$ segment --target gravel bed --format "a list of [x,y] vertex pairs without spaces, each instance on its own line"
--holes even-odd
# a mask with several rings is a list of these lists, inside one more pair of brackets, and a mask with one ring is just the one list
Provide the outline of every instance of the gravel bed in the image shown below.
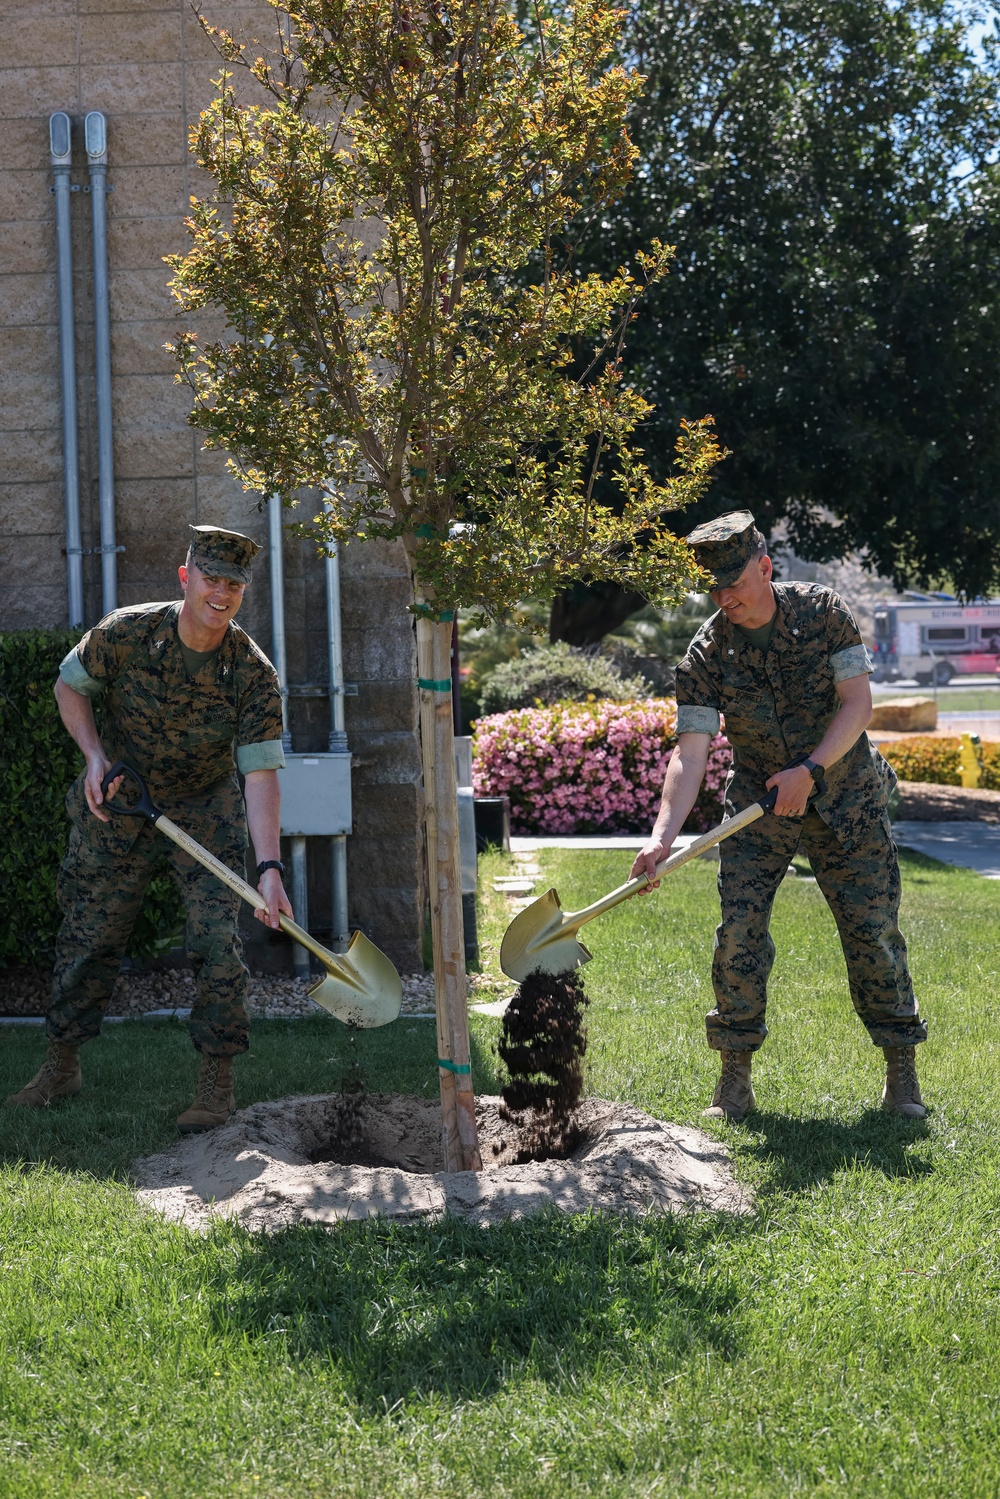
[[[190,1009],[194,996],[194,974],[189,970],[175,969],[120,975],[107,1012],[109,1016],[134,1017],[156,1010]],[[322,1011],[308,997],[309,984],[297,978],[274,975],[250,975],[248,1005],[251,1016],[270,1019],[297,1018]],[[51,972],[40,968],[12,968],[0,971],[0,1016],[43,1016],[49,1002]],[[403,993],[402,1014],[406,1015],[434,1013],[434,974],[416,973],[402,976]],[[483,975],[471,975],[469,981],[470,996],[478,997],[487,990],[492,994],[495,984]]]

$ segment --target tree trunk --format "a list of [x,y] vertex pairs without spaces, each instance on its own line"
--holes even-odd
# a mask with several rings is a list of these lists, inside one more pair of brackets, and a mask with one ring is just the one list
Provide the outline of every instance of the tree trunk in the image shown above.
[[628,618],[645,607],[647,601],[641,594],[623,589],[618,584],[603,582],[599,583],[576,583],[553,598],[550,615],[549,636],[551,642],[563,640],[574,646],[581,647],[596,644]]
[[433,941],[438,1057],[445,1170],[482,1170],[471,1073],[462,907],[451,679],[452,622],[417,615],[417,645],[428,883]]

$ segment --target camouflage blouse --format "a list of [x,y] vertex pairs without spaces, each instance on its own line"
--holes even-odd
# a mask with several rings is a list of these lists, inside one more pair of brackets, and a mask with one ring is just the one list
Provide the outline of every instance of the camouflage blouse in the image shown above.
[[[721,714],[725,733],[733,748],[734,762],[727,789],[727,809],[746,807],[763,793],[767,778],[792,761],[815,750],[840,706],[836,683],[874,669],[848,604],[831,590],[811,583],[773,584],[777,610],[768,649],[762,653],[719,610],[698,630],[676,672],[677,732],[719,733]],[[850,751],[826,772],[827,794],[812,804],[850,849],[855,831],[884,818],[887,799],[896,777],[864,732]]]
[[143,774],[155,802],[169,815],[204,814],[218,818],[242,818],[234,754],[242,772],[283,766],[281,695],[275,669],[245,631],[231,621],[218,651],[190,678],[183,661],[177,627],[180,603],[149,604],[116,610],[91,629],[61,663],[60,674],[70,687],[83,695],[104,698],[102,741],[110,760],[125,759]]

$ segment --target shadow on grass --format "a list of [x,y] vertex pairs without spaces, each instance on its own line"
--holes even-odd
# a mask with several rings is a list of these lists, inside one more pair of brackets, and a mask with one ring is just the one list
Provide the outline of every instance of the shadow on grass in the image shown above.
[[851,1123],[825,1117],[812,1119],[793,1118],[781,1114],[757,1112],[746,1121],[764,1139],[744,1146],[745,1153],[772,1168],[759,1194],[807,1190],[847,1167],[862,1166],[890,1177],[914,1177],[931,1173],[930,1164],[909,1154],[909,1147],[929,1135],[928,1121],[903,1119],[871,1108]]
[[711,1269],[711,1242],[725,1228],[715,1219],[650,1218],[639,1221],[596,1214],[568,1217],[551,1212],[483,1229],[450,1217],[430,1225],[347,1224],[332,1232],[302,1225],[271,1236],[234,1232],[224,1225],[212,1233],[226,1238],[227,1281],[213,1287],[210,1310],[218,1332],[253,1341],[280,1334],[289,1358],[329,1364],[360,1404],[379,1413],[403,1400],[441,1393],[456,1398],[485,1397],[518,1374],[560,1385],[598,1367],[636,1371],[636,1361],[649,1357],[661,1375],[665,1364],[707,1348],[729,1359],[736,1352],[731,1313],[738,1296],[727,1278]]

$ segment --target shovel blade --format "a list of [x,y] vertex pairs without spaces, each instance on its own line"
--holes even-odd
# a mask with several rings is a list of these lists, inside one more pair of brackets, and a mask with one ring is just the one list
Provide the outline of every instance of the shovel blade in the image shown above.
[[359,931],[354,931],[345,954],[328,953],[321,959],[327,974],[309,990],[309,996],[332,1015],[353,1028],[377,1028],[395,1020],[399,1016],[402,999],[402,985],[398,973],[387,957]]
[[592,954],[577,938],[577,925],[562,911],[557,891],[553,887],[518,914],[508,927],[501,944],[500,962],[503,972],[520,984],[533,972],[540,971],[554,975],[570,971],[591,960]]

